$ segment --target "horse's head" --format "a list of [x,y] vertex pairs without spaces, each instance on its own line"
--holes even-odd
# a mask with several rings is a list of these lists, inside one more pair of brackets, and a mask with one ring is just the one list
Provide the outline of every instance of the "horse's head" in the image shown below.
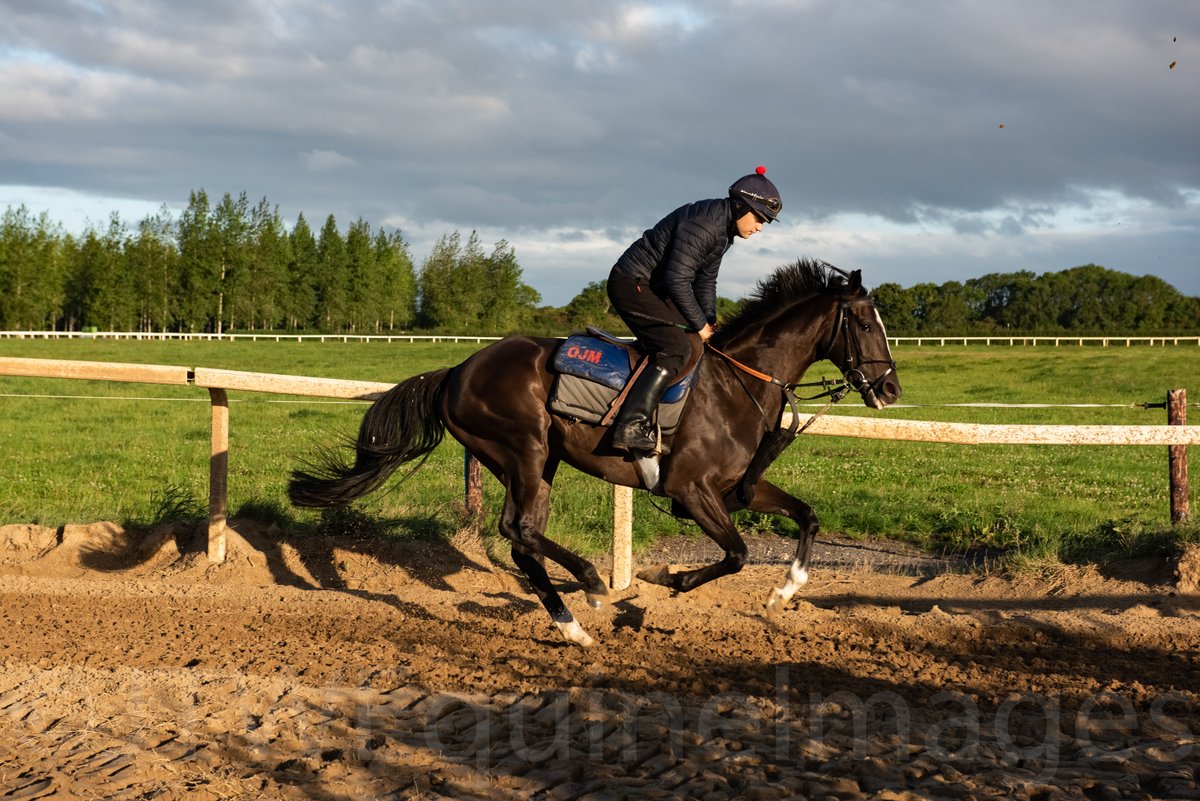
[[755,291],[716,333],[712,347],[720,353],[723,347],[741,354],[738,358],[752,359],[759,369],[767,368],[799,378],[814,360],[827,359],[837,365],[849,387],[861,392],[866,406],[879,409],[900,399],[901,389],[882,320],[862,283],[860,271],[847,272],[822,261],[802,259],[780,268],[758,284]]
[[866,405],[871,408],[880,409],[900,399],[902,392],[882,319],[873,301],[862,285],[860,270],[844,273],[847,282],[837,297],[837,308],[828,343],[824,350],[826,358],[838,366],[849,386],[861,394]]

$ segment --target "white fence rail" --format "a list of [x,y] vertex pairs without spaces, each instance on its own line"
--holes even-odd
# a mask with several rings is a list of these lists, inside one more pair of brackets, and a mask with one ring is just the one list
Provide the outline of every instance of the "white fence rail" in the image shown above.
[[237,333],[112,332],[40,331],[0,331],[0,339],[17,339],[76,340],[99,339],[159,341],[260,341],[293,342],[422,342],[482,343],[500,340],[499,336],[455,335],[425,335],[403,334],[376,335],[356,334],[300,334],[281,332]]
[[[229,415],[228,390],[370,400],[391,388],[394,384],[186,367],[0,357],[0,375],[187,385],[208,389],[212,410],[208,555],[214,563],[225,560]],[[1179,449],[1200,443],[1200,426],[1174,425],[985,425],[826,415],[818,417],[805,432],[810,434],[963,444],[1166,445]],[[632,565],[632,493],[628,486],[614,489],[614,517],[612,585],[620,590],[630,585]],[[1186,460],[1182,469],[1186,505]]]
[[1128,425],[1042,425],[950,423],[843,416],[825,415],[815,420],[805,433],[852,437],[972,445],[992,444],[1015,445],[1200,445],[1200,426]]
[[[221,333],[125,332],[98,331],[92,332],[60,331],[0,331],[0,339],[85,339],[211,341],[337,342],[426,342],[483,343],[499,340],[498,336],[389,334],[385,335],[350,334],[302,334],[279,332]],[[1030,336],[908,336],[888,337],[892,345],[936,346],[940,347],[961,345],[1047,347],[1069,346],[1130,347],[1137,345],[1150,346],[1200,346],[1200,336],[1131,336],[1121,335],[1087,336],[1046,335]]]
[[944,336],[888,337],[893,345],[905,344],[918,346],[977,345],[989,346],[996,345],[1019,346],[1057,346],[1067,345],[1108,347],[1113,346],[1130,347],[1136,345],[1159,346],[1200,345],[1200,336],[1126,336],[1120,335],[1092,336],[1043,335],[1037,336]]

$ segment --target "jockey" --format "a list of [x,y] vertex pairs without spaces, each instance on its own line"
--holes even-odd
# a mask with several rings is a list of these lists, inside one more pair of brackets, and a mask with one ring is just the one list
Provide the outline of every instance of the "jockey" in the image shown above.
[[626,398],[613,425],[613,448],[631,453],[654,452],[658,446],[654,414],[664,391],[679,375],[692,356],[694,338],[704,343],[713,335],[716,318],[716,279],[723,256],[736,238],[747,239],[776,218],[782,206],[777,188],[765,175],[766,167],[759,166],[755,173],[740,178],[730,186],[727,198],[695,201],[674,210],[632,243],[612,268],[606,287],[614,308],[636,337],[649,361]]

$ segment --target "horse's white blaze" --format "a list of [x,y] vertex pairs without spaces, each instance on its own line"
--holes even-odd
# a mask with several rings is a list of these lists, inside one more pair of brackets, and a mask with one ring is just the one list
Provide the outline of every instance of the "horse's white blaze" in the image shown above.
[[[876,323],[884,337],[885,344],[887,341],[887,337],[885,325],[877,308],[876,307],[873,311]],[[889,348],[889,354],[890,352],[890,346]]]
[[799,560],[794,560],[788,572],[788,576],[784,587],[775,589],[771,601],[771,605],[783,604],[790,600],[793,596],[809,579],[808,573]]
[[586,648],[592,646],[594,642],[593,638],[587,634],[575,619],[567,622],[563,622],[555,621],[555,624],[566,640],[571,643]]

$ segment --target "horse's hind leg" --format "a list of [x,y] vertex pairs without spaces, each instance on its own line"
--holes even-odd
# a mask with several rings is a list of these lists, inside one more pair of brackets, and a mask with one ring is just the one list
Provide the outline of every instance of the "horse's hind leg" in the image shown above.
[[553,586],[541,560],[514,542],[512,546],[512,557],[515,563],[528,578],[535,593],[551,617],[556,626],[567,641],[585,647],[591,646],[595,641],[581,628]]
[[770,483],[760,480],[755,487],[755,494],[748,508],[758,512],[786,516],[793,520],[800,528],[796,554],[788,571],[785,586],[773,589],[766,606],[768,618],[774,620],[802,585],[808,582],[812,546],[818,530],[818,519],[811,506]]
[[592,640],[575,620],[550,582],[541,559],[549,558],[561,565],[583,584],[589,603],[595,608],[602,608],[608,590],[592,564],[543,536],[549,511],[549,494],[554,470],[549,465],[542,478],[531,480],[510,480],[499,527],[500,533],[512,542],[514,561],[529,579],[537,595],[568,642],[584,646],[590,645]]

